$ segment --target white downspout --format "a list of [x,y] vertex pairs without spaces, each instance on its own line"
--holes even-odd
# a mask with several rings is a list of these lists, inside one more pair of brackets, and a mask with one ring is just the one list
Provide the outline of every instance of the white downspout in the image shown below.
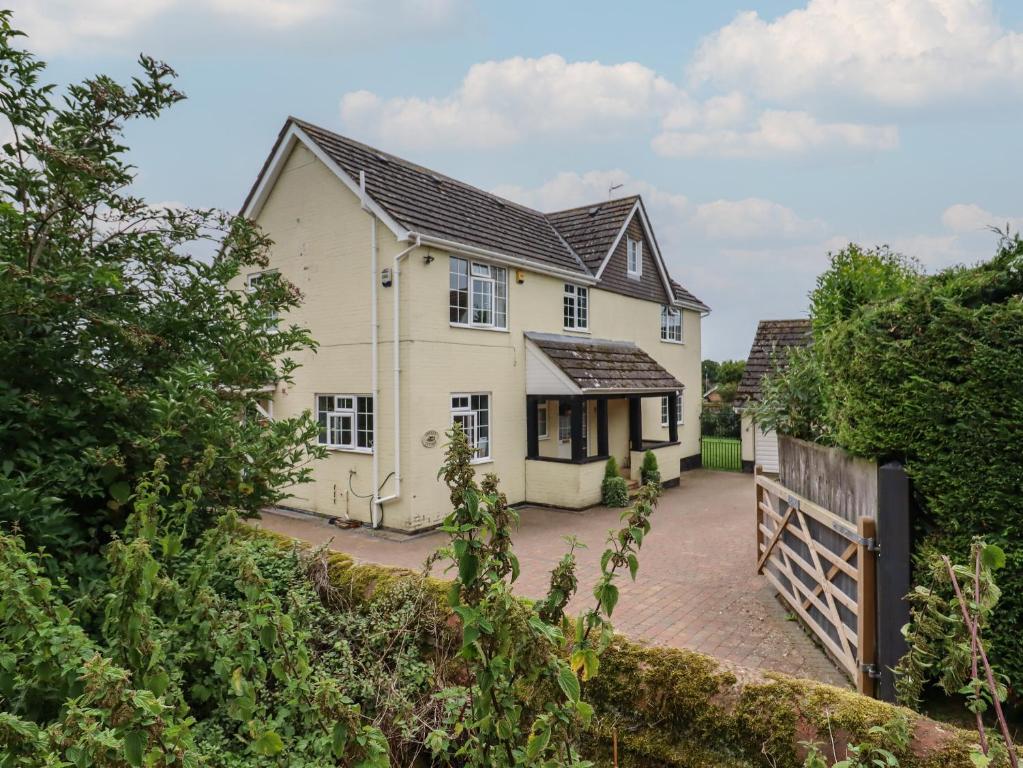
[[361,207],[370,213],[371,229],[371,388],[373,399],[373,441],[372,464],[372,489],[373,503],[371,509],[371,526],[376,529],[379,525],[379,508],[377,503],[379,482],[379,404],[379,393],[378,370],[379,364],[378,341],[379,331],[378,327],[377,264],[377,218],[370,210],[367,203],[365,171],[360,171],[359,176]]
[[401,496],[400,444],[401,428],[400,385],[400,261],[421,244],[421,237],[416,234],[416,241],[408,247],[395,255],[392,277],[393,283],[393,402],[394,413],[393,429],[395,493],[387,497],[377,498],[376,502],[380,507],[385,503],[396,500]]

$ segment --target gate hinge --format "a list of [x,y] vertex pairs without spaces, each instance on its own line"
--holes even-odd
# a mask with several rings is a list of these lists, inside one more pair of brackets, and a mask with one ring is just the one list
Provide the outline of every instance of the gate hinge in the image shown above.
[[869,552],[880,552],[880,543],[875,539],[871,537],[866,538],[862,537],[857,537],[857,543],[865,547]]
[[876,665],[872,663],[867,664],[860,664],[860,670],[867,673],[871,679],[881,679],[881,674]]

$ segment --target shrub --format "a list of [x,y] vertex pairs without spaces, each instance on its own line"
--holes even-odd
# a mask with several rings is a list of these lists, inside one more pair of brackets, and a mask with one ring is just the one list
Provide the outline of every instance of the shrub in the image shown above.
[[628,486],[626,479],[619,476],[604,479],[602,487],[602,502],[605,506],[618,508],[627,506],[629,501]]
[[601,487],[601,498],[604,505],[610,507],[625,507],[628,503],[628,490],[626,480],[620,476],[618,465],[615,457],[611,455],[606,462],[604,476]]
[[705,405],[701,412],[701,435],[707,437],[740,438],[741,426],[741,417],[730,405],[716,406]]
[[641,467],[641,481],[643,485],[652,484],[659,485],[661,481],[661,477],[656,456],[653,451],[647,450],[644,455]]

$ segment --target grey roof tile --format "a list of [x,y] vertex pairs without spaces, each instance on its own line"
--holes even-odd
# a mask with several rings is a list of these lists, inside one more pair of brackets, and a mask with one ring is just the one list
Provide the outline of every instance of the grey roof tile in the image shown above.
[[584,338],[526,331],[526,336],[564,373],[583,391],[669,391],[684,389],[682,384],[643,350],[632,342]]
[[784,371],[788,364],[788,351],[792,348],[808,347],[812,342],[811,325],[810,319],[790,319],[788,320],[763,320],[759,322],[757,330],[741,380],[737,389],[737,396],[742,399],[758,400],[760,396],[760,384],[764,376],[771,372]]

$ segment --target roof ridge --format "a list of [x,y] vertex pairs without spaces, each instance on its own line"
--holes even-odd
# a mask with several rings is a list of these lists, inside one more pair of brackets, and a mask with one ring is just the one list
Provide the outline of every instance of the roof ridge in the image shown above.
[[641,194],[628,195],[623,197],[610,199],[605,201],[594,202],[563,209],[543,213],[544,216],[552,216],[602,206],[607,204],[624,202],[625,201],[634,201],[641,198]]

